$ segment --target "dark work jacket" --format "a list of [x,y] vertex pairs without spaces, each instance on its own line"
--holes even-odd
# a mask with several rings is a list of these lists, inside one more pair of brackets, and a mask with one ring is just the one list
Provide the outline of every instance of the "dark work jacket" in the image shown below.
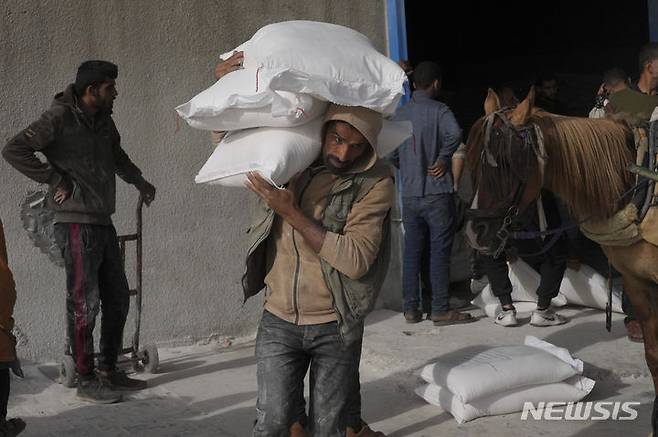
[[[69,85],[65,91],[56,95],[50,109],[44,112],[40,118],[9,141],[2,151],[3,157],[14,167],[29,178],[41,183],[49,184],[52,192],[65,177],[72,183],[73,191],[70,198],[60,205],[55,203],[52,195],[48,196],[48,205],[55,213],[55,222],[66,223],[111,224],[111,216],[115,210],[116,185],[115,174],[133,185],[142,180],[141,171],[132,162],[120,146],[120,137],[110,113],[99,113],[92,118],[79,107],[73,84]],[[34,152],[40,152],[46,157],[47,163],[38,159]]]

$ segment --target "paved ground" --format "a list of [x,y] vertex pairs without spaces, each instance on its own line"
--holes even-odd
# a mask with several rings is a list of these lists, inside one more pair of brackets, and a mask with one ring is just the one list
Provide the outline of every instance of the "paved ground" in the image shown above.
[[[427,322],[407,326],[399,314],[384,310],[372,313],[367,326],[362,367],[362,385],[365,419],[390,437],[415,436],[593,436],[647,436],[653,392],[641,345],[631,343],[625,340],[621,316],[615,316],[612,334],[605,332],[603,312],[585,309],[568,309],[564,312],[573,318],[569,325],[540,329],[526,325],[516,328],[500,328],[485,318],[475,324],[437,328]],[[150,388],[117,405],[95,406],[76,401],[73,391],[53,382],[49,377],[57,370],[54,364],[26,365],[27,378],[22,381],[14,379],[10,415],[19,415],[29,423],[24,436],[164,436],[248,436],[253,422],[256,389],[253,344],[247,341],[227,348],[215,343],[160,350],[161,364],[159,374],[143,376],[149,380]],[[418,381],[418,369],[435,359],[462,349],[475,349],[490,345],[520,344],[528,333],[568,349],[587,364],[585,374],[598,382],[589,400],[641,401],[640,417],[634,422],[601,421],[574,422],[520,421],[520,414],[482,418],[459,426],[450,415],[425,403],[413,393]]]

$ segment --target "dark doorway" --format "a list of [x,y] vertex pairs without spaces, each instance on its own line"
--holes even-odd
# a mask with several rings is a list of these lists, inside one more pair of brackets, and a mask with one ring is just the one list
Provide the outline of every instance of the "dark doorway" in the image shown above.
[[615,66],[622,67],[633,79],[637,78],[637,54],[639,49],[649,38],[647,2],[640,0],[626,2],[605,0],[595,1],[558,0],[519,3],[490,1],[484,2],[471,0],[422,2],[417,0],[406,0],[405,5],[409,55],[412,65],[424,60],[438,61],[444,68],[444,99],[452,108],[466,133],[473,121],[482,114],[482,104],[488,87],[495,87],[510,82],[521,100],[536,76],[544,72],[552,72],[559,78],[559,98],[567,104],[571,115],[586,115],[591,107],[603,70]]

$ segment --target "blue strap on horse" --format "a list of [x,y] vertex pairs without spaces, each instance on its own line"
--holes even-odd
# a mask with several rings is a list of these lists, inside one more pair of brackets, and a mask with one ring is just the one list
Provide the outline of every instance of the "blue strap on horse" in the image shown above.
[[[582,220],[564,225],[557,228],[549,229],[542,231],[513,231],[508,234],[511,239],[525,240],[529,240],[543,237],[551,235],[551,239],[543,246],[541,250],[530,254],[519,254],[519,256],[533,257],[542,255],[549,251],[556,243],[559,239],[562,233],[568,230],[578,227],[583,223],[589,220],[590,216]],[[621,195],[617,201],[621,200],[648,182],[648,179],[645,178]]]

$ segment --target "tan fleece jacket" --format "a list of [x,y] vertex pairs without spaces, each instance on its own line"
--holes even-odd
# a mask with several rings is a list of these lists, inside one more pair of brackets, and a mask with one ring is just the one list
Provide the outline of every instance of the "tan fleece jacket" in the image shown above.
[[[386,178],[375,184],[368,194],[353,205],[342,234],[327,232],[320,253],[316,253],[290,225],[277,216],[270,235],[268,245],[268,266],[271,266],[265,280],[267,287],[265,309],[281,319],[300,325],[322,324],[336,320],[331,294],[324,281],[320,263],[320,257],[349,278],[359,278],[368,272],[378,253],[382,236],[382,223],[394,203],[394,184],[392,178]],[[300,187],[298,179],[291,182],[290,187],[296,194],[302,210],[307,216],[321,223],[330,191],[338,177],[324,169],[312,178],[306,187]],[[369,156],[368,161],[353,171],[358,172],[371,168],[378,159],[374,156]]]

